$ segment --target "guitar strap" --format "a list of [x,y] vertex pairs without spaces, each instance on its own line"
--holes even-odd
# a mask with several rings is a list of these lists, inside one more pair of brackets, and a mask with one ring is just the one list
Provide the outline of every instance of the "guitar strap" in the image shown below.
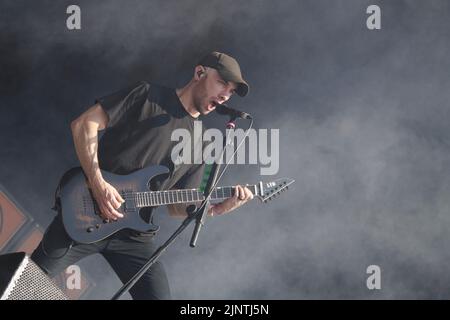
[[199,189],[201,193],[204,193],[206,186],[208,180],[210,176],[212,168],[212,164],[206,164],[205,167],[201,183]]

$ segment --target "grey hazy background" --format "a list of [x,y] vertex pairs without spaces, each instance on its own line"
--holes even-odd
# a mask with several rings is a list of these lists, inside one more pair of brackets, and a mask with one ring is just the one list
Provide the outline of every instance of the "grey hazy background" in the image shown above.
[[[66,9],[73,1],[23,1],[2,1],[0,8],[0,182],[44,228],[50,223],[53,213],[50,209],[54,189],[62,172],[77,163],[68,126],[71,120],[93,103],[94,99],[141,79],[177,87],[189,79],[193,66],[200,55],[211,50],[224,51],[237,57],[252,88],[245,100],[235,96],[229,104],[254,114],[256,128],[280,128],[280,171],[276,177],[288,176],[296,179],[295,185],[278,199],[266,205],[254,201],[233,214],[208,220],[195,249],[189,248],[190,228],[164,256],[174,299],[419,299],[450,299],[450,275],[448,271],[450,232],[450,154],[449,71],[450,1],[368,1],[362,0],[266,1],[75,1],[82,9],[82,31],[70,31],[65,28]],[[79,264],[98,283],[87,298],[108,299],[121,285],[101,256],[92,256]],[[259,176],[259,166],[232,166],[222,184],[255,182],[273,178]],[[377,3],[382,9],[382,30],[370,31],[366,28],[366,7]],[[366,288],[366,267],[372,264],[380,265],[382,273],[382,289],[371,291]],[[156,213],[162,228],[158,241],[165,240],[180,221],[167,218],[165,208]],[[215,114],[208,119],[211,123],[221,123]]]

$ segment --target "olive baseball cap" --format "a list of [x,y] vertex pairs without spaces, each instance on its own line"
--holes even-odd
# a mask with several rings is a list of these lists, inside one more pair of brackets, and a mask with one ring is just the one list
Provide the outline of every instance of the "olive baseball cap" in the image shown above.
[[197,64],[200,65],[216,69],[223,80],[235,82],[237,84],[236,93],[242,97],[246,96],[249,90],[249,86],[247,82],[242,78],[240,67],[237,61],[232,57],[226,54],[218,52],[211,52],[203,57]]

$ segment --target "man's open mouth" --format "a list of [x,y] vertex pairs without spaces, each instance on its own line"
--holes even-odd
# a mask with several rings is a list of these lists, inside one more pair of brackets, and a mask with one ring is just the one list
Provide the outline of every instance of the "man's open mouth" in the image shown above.
[[211,100],[207,107],[208,111],[211,111],[215,109],[218,104],[219,106],[219,102],[215,101],[216,100]]

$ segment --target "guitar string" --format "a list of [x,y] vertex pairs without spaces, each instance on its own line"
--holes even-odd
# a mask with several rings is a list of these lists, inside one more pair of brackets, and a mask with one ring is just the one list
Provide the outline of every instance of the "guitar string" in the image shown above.
[[[153,198],[148,198],[146,199],[139,196],[138,192],[129,192],[122,194],[126,200],[130,201],[130,200],[134,201],[135,207],[141,207],[158,206],[166,204],[189,203],[196,202],[204,200],[204,195],[199,192],[198,189],[191,189],[193,190],[197,190],[197,195],[202,196],[202,199],[197,199],[190,201],[189,199],[178,201],[173,202],[169,200],[168,203],[153,203]],[[83,197],[84,205],[90,204],[95,208],[95,204],[92,197]],[[219,197],[216,192],[216,198],[213,200],[224,199],[228,197]],[[161,193],[160,191],[155,191],[154,194]],[[231,190],[232,187],[227,187]],[[177,189],[172,191],[178,191]],[[163,193],[168,191],[162,191]],[[186,199],[188,196],[186,193]]]
[[[153,200],[152,196],[159,196],[165,192],[171,192],[172,199],[174,197],[174,193],[180,193],[182,197],[184,191],[187,199],[189,194],[188,195],[187,191],[181,190],[171,190],[169,191],[156,191],[150,192],[146,191],[140,192],[127,192],[122,194],[126,200],[144,201],[148,200],[152,201]],[[203,197],[200,199],[193,199],[192,202],[201,201],[204,199],[204,195],[200,193],[199,189],[185,189],[188,190],[195,190],[195,194],[191,194],[192,198],[195,195]],[[84,197],[83,199],[84,203],[89,204],[93,203],[92,197]],[[190,202],[190,200],[184,201],[183,199],[180,201],[174,201],[176,202],[168,201],[171,203],[177,203]],[[228,197],[223,197],[217,196],[213,200],[224,199]],[[142,195],[148,195],[147,198],[143,198]],[[227,188],[232,189],[232,187],[222,187],[223,189]],[[163,198],[161,202],[165,202]],[[218,191],[213,191],[216,192]]]

